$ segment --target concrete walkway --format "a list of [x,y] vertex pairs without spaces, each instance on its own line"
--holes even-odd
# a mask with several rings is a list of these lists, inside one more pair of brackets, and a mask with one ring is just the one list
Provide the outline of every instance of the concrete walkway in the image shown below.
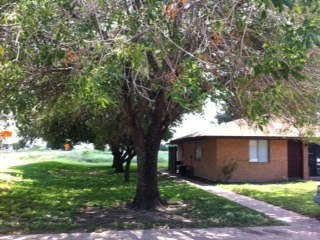
[[213,240],[281,240],[320,240],[320,233],[319,226],[296,226],[294,227],[265,227],[243,228],[220,228],[198,229],[159,230],[126,231],[108,231],[100,233],[81,233],[59,234],[24,235],[10,236],[1,236],[0,240],[105,240],[151,240],[155,239],[160,240]]
[[244,206],[265,214],[273,218],[284,222],[288,226],[262,227],[234,228],[219,228],[197,229],[182,229],[160,230],[147,230],[125,231],[107,231],[100,233],[80,233],[58,234],[19,235],[0,235],[0,240],[100,240],[104,239],[111,240],[147,240],[151,239],[166,240],[192,240],[190,239],[203,240],[211,239],[220,240],[258,240],[320,240],[320,222],[316,220],[263,202],[228,191],[218,187],[191,180],[182,180],[189,184],[225,198]]
[[216,186],[209,185],[196,181],[192,181],[184,179],[184,181],[188,184],[206,191],[213,194],[220,196],[234,202],[238,203],[238,204],[262,213],[272,218],[283,222],[288,225],[292,226],[311,225],[319,225],[320,228],[320,223],[318,220],[304,216],[294,212],[287,210],[281,208],[273,205],[238,194],[221,188]]

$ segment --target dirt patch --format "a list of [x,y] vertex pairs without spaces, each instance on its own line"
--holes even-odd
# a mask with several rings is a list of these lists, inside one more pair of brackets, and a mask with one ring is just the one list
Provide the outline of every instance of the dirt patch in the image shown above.
[[92,226],[96,226],[95,231],[113,230],[115,229],[119,230],[124,229],[148,229],[152,228],[159,229],[163,229],[187,227],[191,227],[195,224],[193,220],[187,213],[191,204],[187,202],[174,202],[176,203],[171,203],[167,206],[157,210],[151,211],[139,211],[126,207],[120,207],[116,209],[103,209],[96,207],[91,207],[87,206],[82,208],[75,216],[77,224],[84,226],[89,224]]

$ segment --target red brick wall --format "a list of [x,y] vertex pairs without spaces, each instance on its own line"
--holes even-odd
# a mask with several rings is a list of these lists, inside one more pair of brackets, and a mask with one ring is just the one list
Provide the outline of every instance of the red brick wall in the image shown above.
[[179,160],[183,162],[183,165],[190,165],[191,163],[191,161],[194,157],[195,151],[195,147],[193,142],[185,142],[178,145],[178,160]]
[[194,175],[207,179],[215,180],[213,178],[214,167],[216,156],[216,139],[210,139],[206,140],[202,140],[198,141],[201,146],[201,160],[195,160],[196,142],[185,142],[178,145],[178,156],[178,160],[181,160],[183,163],[183,165],[192,166]]
[[309,179],[310,176],[309,169],[310,171],[309,166],[309,158],[308,145],[304,143],[302,143],[303,145],[303,149],[302,147],[303,151],[303,178],[305,179]]
[[[232,181],[269,181],[286,180],[288,176],[287,155],[287,140],[269,140],[269,163],[255,163],[249,162],[249,139],[209,139],[200,141],[202,148],[202,154],[200,162],[195,160],[195,142],[186,142],[182,144],[179,144],[179,149],[183,150],[183,153],[179,150],[178,159],[183,161],[184,165],[192,166],[194,170],[194,175],[207,179],[214,180],[226,180],[226,179],[223,173],[223,167],[229,163],[236,162],[237,166],[230,179]],[[306,166],[303,170],[307,171]],[[304,160],[305,165],[308,163]],[[304,153],[305,156],[308,153]]]
[[217,147],[218,151],[217,158],[217,167],[215,173],[217,180],[226,180],[223,174],[222,170],[224,165],[231,161],[236,161],[237,167],[232,176],[230,180],[239,181],[268,181],[283,180],[287,179],[287,174],[288,170],[287,165],[287,140],[269,140],[269,163],[257,163],[249,162],[249,140],[245,139],[219,139],[217,142]]

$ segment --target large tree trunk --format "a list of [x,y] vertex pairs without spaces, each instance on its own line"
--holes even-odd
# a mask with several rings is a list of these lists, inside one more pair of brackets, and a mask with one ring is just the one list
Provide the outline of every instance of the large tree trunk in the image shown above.
[[158,153],[157,149],[158,149],[160,145],[154,144],[151,147],[150,144],[146,143],[147,146],[140,146],[137,152],[138,170],[138,174],[136,194],[133,203],[133,207],[137,209],[154,209],[163,206],[165,203],[165,201],[161,199],[160,194],[158,189],[157,174],[157,157]]
[[[162,200],[158,189],[157,174],[157,158],[161,140],[167,130],[172,119],[176,119],[174,111],[169,114],[168,108],[169,104],[168,100],[166,97],[165,86],[158,91],[154,91],[150,88],[147,99],[133,89],[136,89],[138,80],[132,77],[132,72],[131,63],[128,61],[125,71],[125,76],[127,77],[127,81],[123,84],[122,101],[122,108],[124,120],[129,131],[137,157],[138,171],[136,194],[133,201],[133,207],[137,209],[154,209],[158,207],[162,207],[166,202]],[[155,77],[159,71],[159,67],[153,55],[149,53],[148,58],[151,67],[154,73],[153,77]],[[160,84],[165,84],[163,80]]]
[[123,165],[123,161],[120,155],[119,159],[117,156],[117,159],[115,161],[115,172],[118,173],[123,173],[124,171]]

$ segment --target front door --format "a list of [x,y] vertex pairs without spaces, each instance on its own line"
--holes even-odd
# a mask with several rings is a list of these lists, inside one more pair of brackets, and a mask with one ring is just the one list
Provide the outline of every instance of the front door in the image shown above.
[[170,169],[167,169],[171,172],[176,173],[177,163],[177,147],[175,146],[169,146],[169,164],[168,168]]
[[303,178],[303,156],[302,145],[301,141],[295,140],[288,140],[288,178]]
[[309,155],[309,168],[310,176],[320,176],[320,145],[312,143],[310,144],[309,145],[309,149],[308,147]]

